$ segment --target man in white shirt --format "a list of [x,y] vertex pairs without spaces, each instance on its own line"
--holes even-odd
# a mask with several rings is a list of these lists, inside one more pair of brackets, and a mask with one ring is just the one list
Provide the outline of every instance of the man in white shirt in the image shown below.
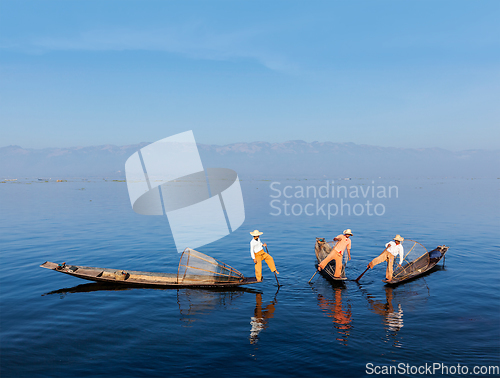
[[386,244],[385,250],[377,257],[370,262],[367,266],[371,269],[375,266],[387,260],[386,280],[391,282],[393,274],[393,268],[394,258],[399,255],[399,261],[398,266],[401,266],[402,262],[403,262],[404,252],[403,246],[400,244],[405,240],[399,234],[395,236],[394,240]]
[[264,233],[255,230],[249,233],[253,236],[253,240],[250,243],[250,250],[251,256],[255,264],[255,273],[257,281],[262,281],[262,259],[266,262],[272,272],[276,274],[280,274],[276,269],[273,258],[267,253],[263,251],[263,247],[267,247],[267,244],[261,242],[259,236]]

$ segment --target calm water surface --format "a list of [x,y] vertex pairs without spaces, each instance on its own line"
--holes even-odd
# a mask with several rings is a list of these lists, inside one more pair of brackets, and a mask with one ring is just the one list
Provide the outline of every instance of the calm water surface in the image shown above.
[[[38,268],[45,260],[123,269],[175,272],[178,258],[166,217],[142,216],[132,212],[125,182],[72,180],[62,183],[25,180],[0,184],[1,292],[0,369],[1,377],[178,376],[333,376],[356,377],[367,376],[366,365],[420,365],[440,363],[450,366],[500,365],[499,225],[500,180],[353,180],[334,184],[348,186],[398,186],[397,198],[369,198],[372,204],[383,204],[384,215],[346,214],[328,217],[316,211],[316,198],[296,198],[296,187],[323,186],[326,180],[283,180],[273,186],[279,190],[292,186],[286,193],[294,198],[277,197],[270,181],[242,180],[247,220],[236,232],[199,250],[229,264],[248,276],[255,275],[249,254],[250,230],[260,229],[280,272],[281,289],[265,265],[263,283],[238,290],[116,289]],[[430,250],[443,243],[450,246],[444,266],[427,276],[394,288],[383,286],[385,266],[381,265],[366,273],[358,285],[354,280],[396,233],[421,242]],[[309,286],[308,282],[314,272],[314,237],[332,238],[347,228],[353,229],[352,259],[348,264],[346,285],[334,287],[318,274]],[[296,214],[310,202],[309,215],[270,215],[279,212],[269,202],[288,200]],[[349,205],[366,204],[366,198],[345,198]],[[321,204],[340,203],[338,198],[319,199]]]

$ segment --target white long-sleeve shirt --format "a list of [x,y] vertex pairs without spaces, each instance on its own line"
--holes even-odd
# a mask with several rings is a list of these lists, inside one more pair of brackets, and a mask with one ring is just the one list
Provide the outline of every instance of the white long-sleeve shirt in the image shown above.
[[391,253],[392,255],[396,257],[399,255],[399,264],[401,265],[403,261],[404,254],[404,250],[402,244],[397,245],[394,240],[386,244],[387,251]]
[[252,259],[255,259],[255,253],[259,252],[259,251],[263,250],[263,245],[259,237],[256,241],[256,239],[252,239],[250,243],[250,251]]

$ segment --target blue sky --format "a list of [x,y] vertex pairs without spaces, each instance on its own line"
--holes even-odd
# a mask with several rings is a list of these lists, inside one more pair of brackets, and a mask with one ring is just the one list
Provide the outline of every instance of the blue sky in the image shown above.
[[178,1],[76,0],[43,1],[1,0],[0,8],[0,147],[13,144],[28,148],[65,147],[107,144],[123,145],[156,140],[191,129],[198,143],[217,144],[258,141],[279,142],[300,139],[404,147],[440,147],[452,150],[500,148],[499,71],[500,1],[290,1]]

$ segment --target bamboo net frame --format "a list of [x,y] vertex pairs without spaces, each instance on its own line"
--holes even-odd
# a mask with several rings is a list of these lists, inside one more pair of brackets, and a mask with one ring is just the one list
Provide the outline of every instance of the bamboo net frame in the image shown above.
[[178,268],[177,279],[177,284],[188,283],[205,283],[238,282],[244,279],[244,277],[242,273],[228,265],[218,260],[190,248],[186,248],[183,252],[180,259]]
[[[429,255],[427,249],[420,243],[410,239],[405,239],[402,244],[405,251],[405,255],[403,261],[402,267],[398,267],[394,272],[392,281],[399,281],[420,273],[426,269],[429,264]],[[399,257],[395,257],[395,261],[397,261]]]

